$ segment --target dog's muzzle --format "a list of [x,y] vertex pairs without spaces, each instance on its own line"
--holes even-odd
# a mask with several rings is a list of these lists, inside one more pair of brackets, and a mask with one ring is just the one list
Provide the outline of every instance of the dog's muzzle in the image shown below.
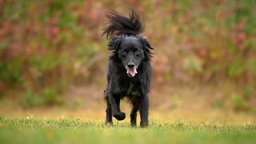
[[135,64],[131,63],[130,63],[126,66],[127,74],[129,77],[133,77],[137,74],[137,70]]

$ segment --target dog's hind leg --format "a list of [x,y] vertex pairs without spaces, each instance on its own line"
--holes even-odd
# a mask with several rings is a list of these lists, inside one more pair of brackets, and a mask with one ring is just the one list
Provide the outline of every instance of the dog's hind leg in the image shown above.
[[106,111],[106,119],[105,124],[108,125],[113,125],[112,118],[112,112],[110,103],[108,97],[105,98],[107,106]]
[[140,106],[140,116],[141,120],[140,125],[142,127],[147,127],[148,125],[148,116],[149,102],[148,97],[146,94],[142,99]]
[[133,107],[131,111],[130,118],[131,127],[132,126],[136,126],[137,120],[136,122],[137,117],[137,113],[139,109],[139,105],[135,103],[133,103]]

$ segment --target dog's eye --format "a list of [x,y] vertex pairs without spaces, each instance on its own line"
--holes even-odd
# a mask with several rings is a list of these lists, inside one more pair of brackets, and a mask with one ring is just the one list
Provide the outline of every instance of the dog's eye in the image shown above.
[[140,51],[135,51],[135,55],[138,56],[140,55]]
[[127,56],[127,52],[125,51],[124,50],[121,54],[123,55],[121,56],[125,56],[123,57]]

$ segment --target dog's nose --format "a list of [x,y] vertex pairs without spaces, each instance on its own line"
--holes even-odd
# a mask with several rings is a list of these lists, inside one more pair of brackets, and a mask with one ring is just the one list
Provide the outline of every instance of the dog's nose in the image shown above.
[[130,69],[135,67],[135,64],[131,63],[129,63],[128,65],[128,69],[129,67]]

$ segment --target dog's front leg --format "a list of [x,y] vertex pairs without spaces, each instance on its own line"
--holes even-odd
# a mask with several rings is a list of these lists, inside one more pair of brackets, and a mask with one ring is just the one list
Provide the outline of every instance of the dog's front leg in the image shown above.
[[148,117],[149,103],[148,96],[146,95],[142,98],[140,106],[140,116],[141,120],[140,125],[142,127],[147,127],[148,125]]
[[109,98],[107,97],[105,98],[107,106],[106,111],[106,119],[105,124],[108,125],[113,125],[112,118],[112,114],[111,105],[109,101]]
[[126,116],[125,113],[121,112],[120,109],[120,96],[116,95],[111,95],[109,99],[110,101],[112,112],[113,116],[118,120],[124,120]]

